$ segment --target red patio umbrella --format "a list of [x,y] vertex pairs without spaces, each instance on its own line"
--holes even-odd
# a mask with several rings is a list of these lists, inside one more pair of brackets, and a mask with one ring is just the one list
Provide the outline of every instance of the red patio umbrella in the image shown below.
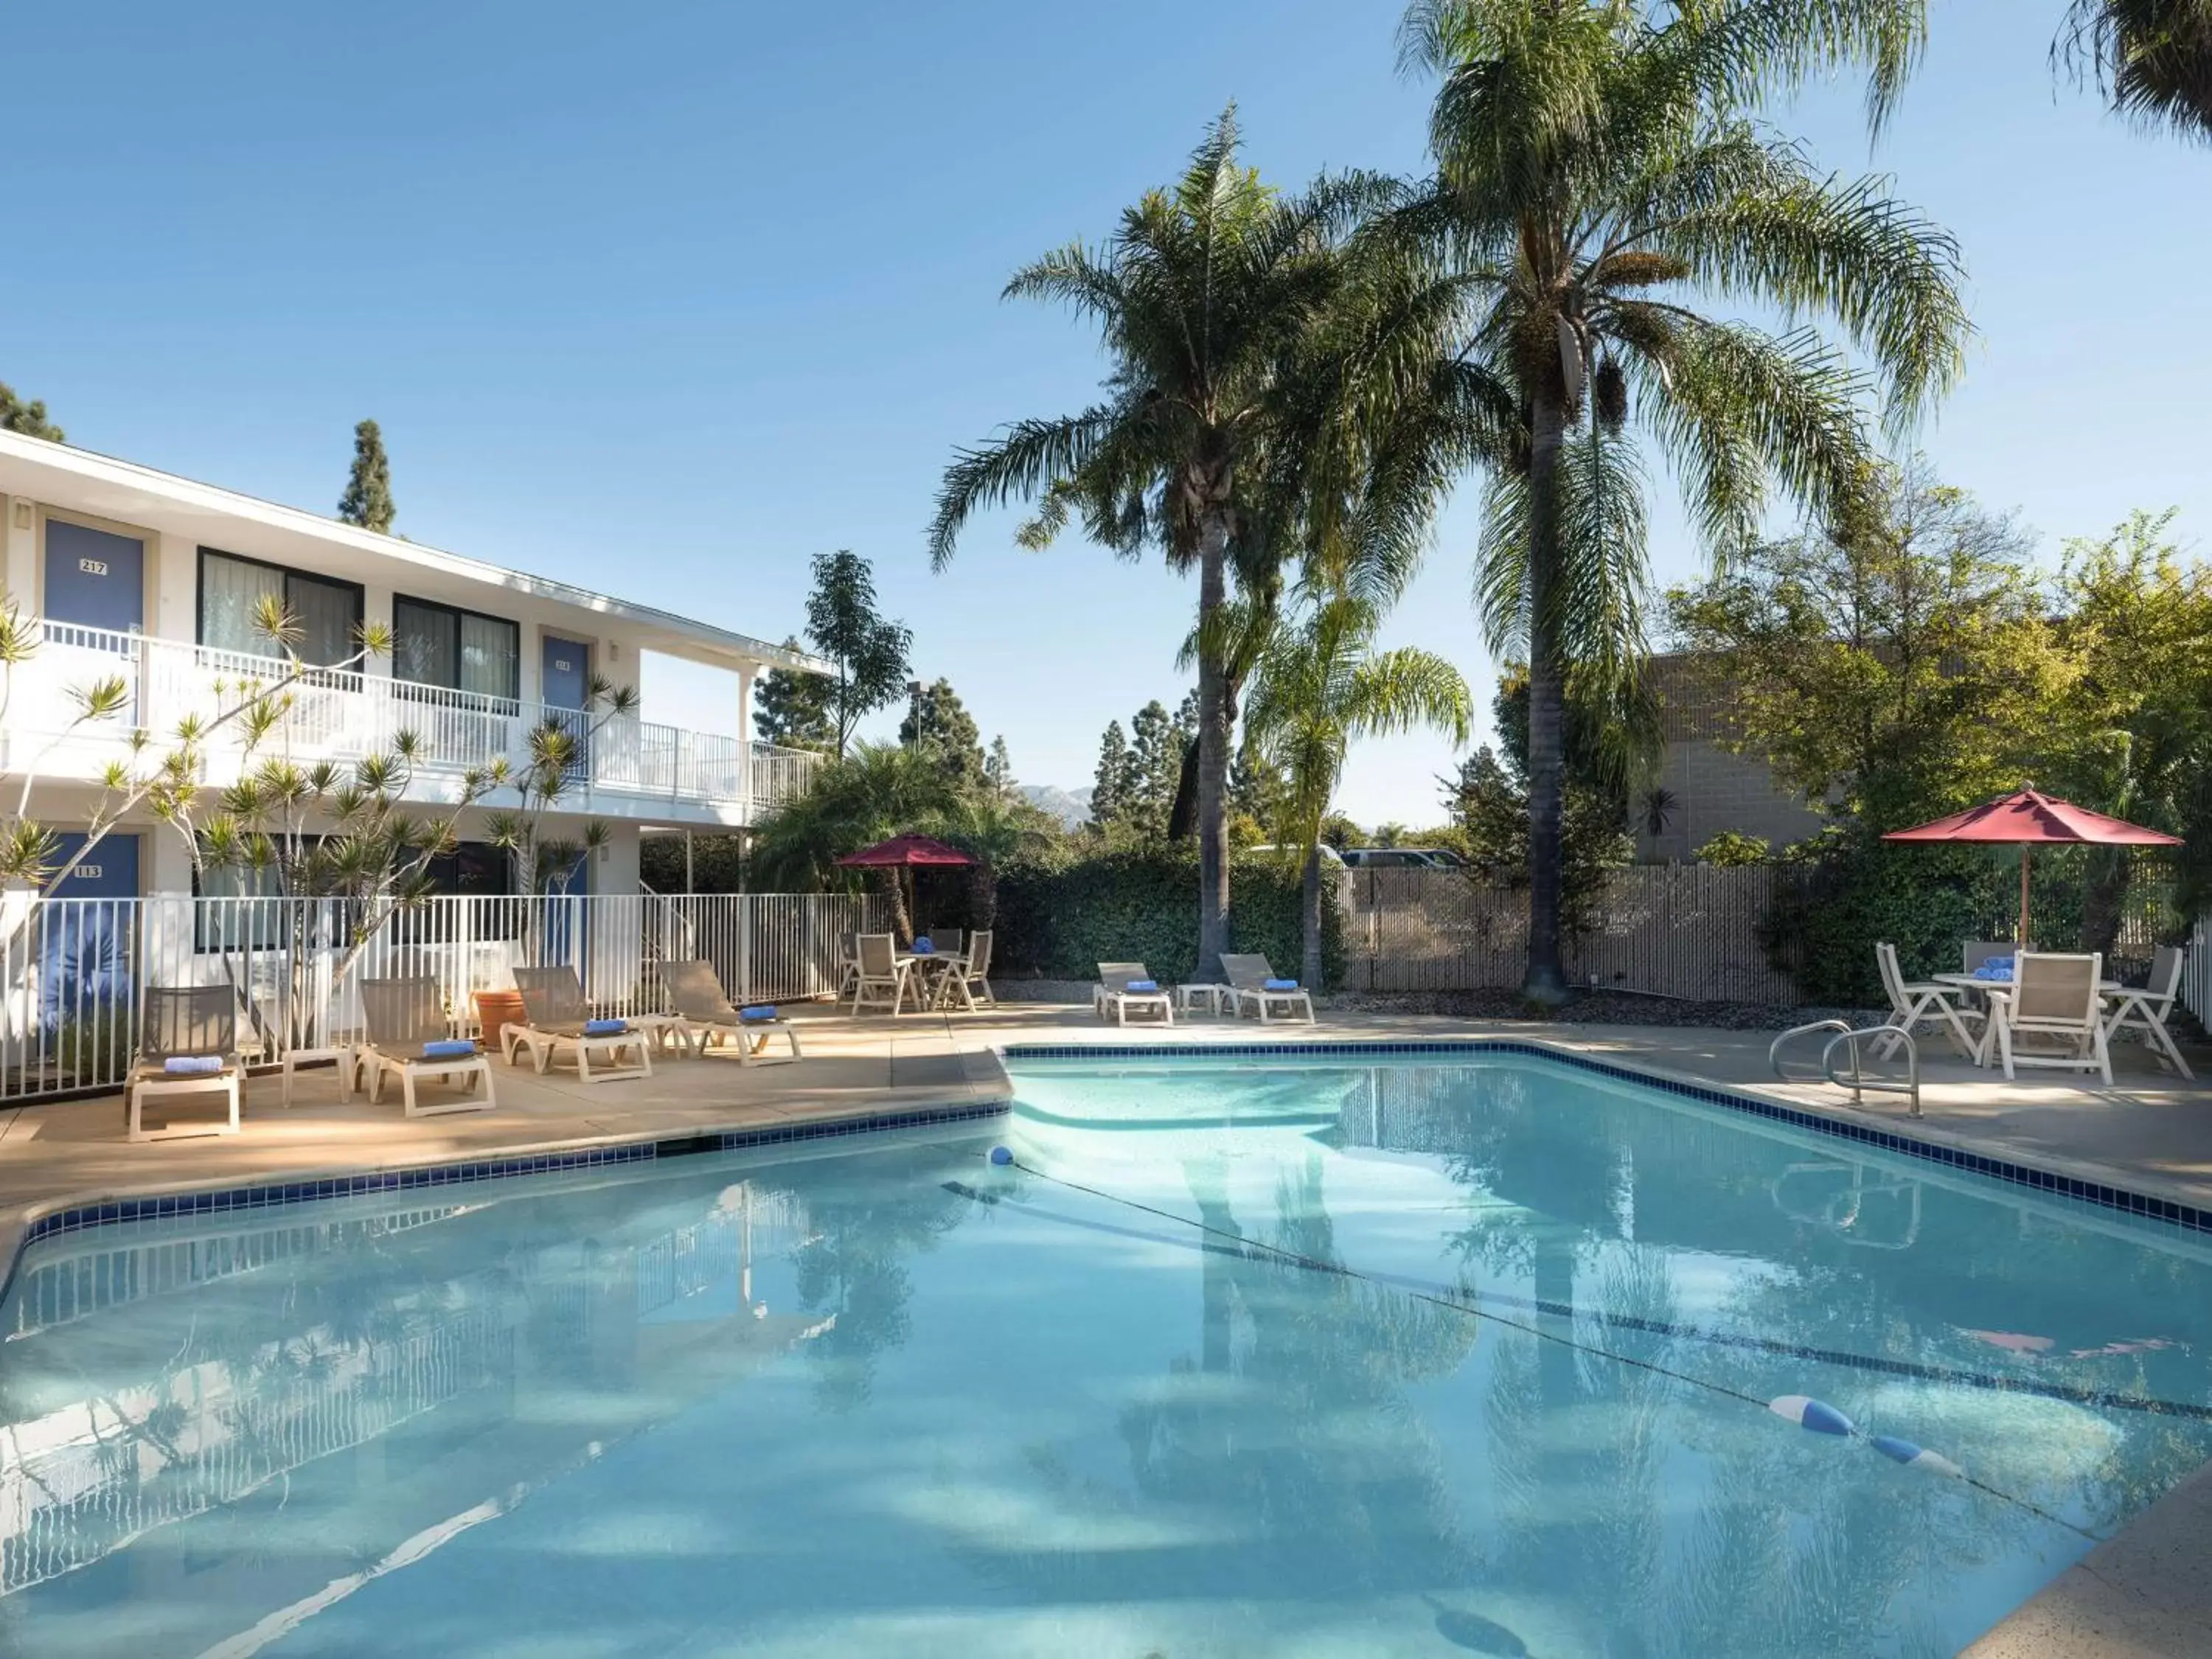
[[836,860],[840,867],[952,867],[974,866],[978,860],[968,854],[928,836],[912,833],[898,836]]
[[894,837],[836,860],[839,867],[905,869],[908,873],[908,913],[910,920],[919,896],[912,888],[913,872],[924,867],[950,868],[973,866],[979,862],[975,857],[927,836],[911,833]]
[[2018,944],[2028,945],[2029,866],[2033,846],[2054,844],[2180,846],[2180,838],[2142,827],[2040,793],[2031,786],[2015,793],[1920,826],[1886,834],[1884,841],[1966,842],[2015,845],[2022,847]]

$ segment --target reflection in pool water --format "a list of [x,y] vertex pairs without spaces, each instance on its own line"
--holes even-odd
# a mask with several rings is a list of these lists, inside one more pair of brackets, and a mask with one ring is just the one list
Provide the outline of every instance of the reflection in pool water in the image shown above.
[[[33,1248],[0,1322],[0,1652],[45,1655],[743,1654],[1650,1656],[1942,1654],[1960,1646],[2127,1519],[2212,1452],[2212,1264],[2194,1241],[1522,1059],[1449,1066],[1235,1064],[1033,1068],[1004,1127],[478,1188],[441,1203],[339,1202],[92,1232]],[[1992,1491],[1900,1468],[1858,1443],[1802,1433],[1752,1403],[1790,1392],[1826,1399],[1865,1428],[1942,1451]]]

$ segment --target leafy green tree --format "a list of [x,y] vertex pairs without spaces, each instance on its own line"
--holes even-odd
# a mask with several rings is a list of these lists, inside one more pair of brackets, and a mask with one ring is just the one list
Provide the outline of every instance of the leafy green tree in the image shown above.
[[[837,732],[833,709],[834,684],[825,676],[775,667],[763,677],[753,709],[755,729],[762,740],[786,747],[829,753],[836,747]],[[796,653],[804,649],[796,637],[785,641],[785,648]]]
[[1208,624],[1228,599],[1233,563],[1268,543],[1254,514],[1264,492],[1268,447],[1286,427],[1304,390],[1286,369],[1339,276],[1334,246],[1347,192],[1283,197],[1241,163],[1233,107],[1214,125],[1175,188],[1148,192],[1102,248],[1074,244],[1017,272],[1006,295],[1061,301],[1097,323],[1111,366],[1102,399],[1072,416],[1018,422],[1002,436],[958,454],[945,475],[929,538],[933,563],[942,568],[974,513],[1018,500],[1036,503],[1038,515],[1020,534],[1025,545],[1044,546],[1075,514],[1091,538],[1128,558],[1158,546],[1175,569],[1198,568],[1200,724],[1195,771],[1201,971],[1212,971],[1231,939],[1226,788],[1235,709],[1226,651]]
[[2145,128],[2168,128],[2190,139],[2212,138],[2212,0],[2070,0],[2052,50],[2053,63],[2063,64],[2078,84],[2093,82],[2112,110]]
[[1754,546],[1720,572],[1669,594],[1670,626],[1719,715],[1729,746],[1764,757],[1783,785],[1883,832],[1983,800],[2030,777],[2074,674],[2046,620],[2028,532],[1913,465],[1883,470],[1844,523]]
[[355,452],[348,484],[337,509],[341,521],[388,534],[396,517],[388,461],[378,423],[371,418],[358,422],[355,434]]
[[49,419],[43,400],[22,401],[12,387],[0,381],[0,428],[58,443],[65,441],[64,431]]
[[953,779],[955,787],[964,790],[978,787],[988,780],[988,759],[981,745],[979,728],[947,679],[941,678],[915,692],[897,733],[902,744],[926,749],[934,753]]
[[1325,820],[1352,741],[1431,726],[1464,744],[1473,712],[1468,688],[1456,670],[1432,653],[1412,648],[1378,652],[1374,642],[1382,616],[1376,600],[1342,589],[1314,592],[1297,621],[1283,628],[1261,662],[1245,710],[1249,740],[1285,782],[1276,820],[1280,838],[1303,853],[1302,984],[1318,989],[1322,968],[1321,852]]
[[[2174,905],[2178,917],[2195,916],[2212,900],[2212,566],[2185,557],[2170,534],[2173,514],[2138,512],[2104,538],[2069,540],[2057,583],[2055,632],[2061,649],[2079,668],[2047,730],[2051,755],[2036,761],[2036,781],[2092,807],[2180,836]],[[2088,854],[2081,944],[2109,953],[2118,930],[2122,900],[2138,857],[2130,848],[2104,848]]]
[[1102,738],[1091,802],[1091,823],[1103,832],[1125,824],[1130,813],[1136,780],[1130,749],[1118,720],[1110,722]]
[[[1869,458],[1862,405],[1878,381],[1893,428],[1909,425],[1956,376],[1967,331],[1952,239],[1887,194],[1882,179],[1832,177],[1752,117],[1757,99],[1838,66],[1867,64],[1875,118],[1893,102],[1922,42],[1921,0],[1708,0],[1668,9],[1535,0],[1419,0],[1407,15],[1404,55],[1442,78],[1431,122],[1437,177],[1401,221],[1470,298],[1456,351],[1470,402],[1490,410],[1492,480],[1479,588],[1494,647],[1525,650],[1531,681],[1529,995],[1550,1002],[1566,993],[1559,967],[1565,710],[1571,677],[1586,702],[1601,704],[1632,689],[1642,650],[1645,572],[1638,437],[1655,445],[1683,484],[1697,527],[1717,550],[1749,542],[1775,489],[1823,510],[1849,499]],[[1699,309],[1712,300],[1833,321],[1856,349],[1863,372],[1808,323],[1778,335]]]
[[834,753],[844,754],[860,720],[891,702],[906,684],[912,635],[905,626],[878,615],[872,567],[848,549],[816,556],[812,562],[815,585],[807,602],[807,636],[817,652],[835,666],[835,674],[830,684],[828,708],[834,735]]

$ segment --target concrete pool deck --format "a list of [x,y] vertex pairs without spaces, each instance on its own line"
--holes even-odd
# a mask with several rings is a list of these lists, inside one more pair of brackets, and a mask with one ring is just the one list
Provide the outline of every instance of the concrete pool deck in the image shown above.
[[[593,1084],[496,1066],[497,1109],[409,1121],[390,1092],[382,1104],[339,1103],[333,1071],[301,1073],[294,1108],[282,1108],[274,1075],[249,1081],[240,1134],[131,1145],[124,1139],[119,1100],[24,1105],[0,1111],[0,1265],[12,1263],[24,1225],[42,1212],[116,1197],[389,1170],[486,1157],[861,1117],[918,1107],[989,1104],[1012,1094],[998,1051],[1014,1046],[1365,1042],[1510,1038],[1606,1060],[1639,1072],[1722,1087],[1796,1109],[2203,1208],[2212,1208],[2212,1082],[2184,1083],[2154,1068],[2141,1048],[2118,1050],[2112,1088],[2080,1073],[2023,1072],[2016,1083],[1966,1065],[1931,1040],[1923,1066],[1923,1118],[1911,1119],[1902,1097],[1871,1095],[1858,1107],[1832,1086],[1778,1082],[1767,1065],[1771,1033],[1679,1028],[1522,1024],[1366,1012],[1329,1014],[1312,1027],[1200,1018],[1173,1026],[1103,1027],[1082,1006],[1012,1004],[979,1015],[847,1018],[823,1006],[793,1011],[808,1056],[801,1064],[739,1067],[732,1057],[658,1061],[653,1078]],[[2207,1467],[2047,1588],[1970,1650],[1977,1659],[2108,1659],[2212,1650],[2212,1467]],[[2191,1054],[2200,1075],[2212,1073],[2212,1056]]]

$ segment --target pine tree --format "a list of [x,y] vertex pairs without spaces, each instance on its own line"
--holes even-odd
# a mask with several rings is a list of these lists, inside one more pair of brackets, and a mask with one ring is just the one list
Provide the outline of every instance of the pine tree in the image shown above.
[[64,430],[48,420],[46,408],[42,400],[23,403],[12,387],[0,381],[0,428],[58,443],[64,441]]
[[979,728],[947,679],[941,678],[914,693],[908,714],[899,726],[899,741],[906,746],[929,749],[936,753],[956,788],[964,790],[983,782],[987,775],[987,759],[981,746]]
[[[754,706],[754,723],[759,739],[787,747],[827,752],[836,748],[836,730],[831,710],[832,683],[823,676],[773,668],[763,678]],[[794,637],[785,641],[785,649],[796,653],[804,649]]]
[[337,513],[340,520],[381,533],[389,533],[397,514],[392,493],[389,465],[378,423],[371,418],[358,422],[355,434],[355,453],[349,483],[338,505]]
[[1180,777],[1184,742],[1165,706],[1156,699],[1140,709],[1132,720],[1132,763],[1135,780],[1129,811],[1148,835],[1164,835]]
[[1129,812],[1131,787],[1133,781],[1131,752],[1119,720],[1111,721],[1103,736],[1091,804],[1092,824],[1103,830],[1123,822]]
[[1002,734],[993,738],[985,764],[985,775],[994,791],[1003,797],[1015,788],[1016,781],[1012,770],[1009,749]]

